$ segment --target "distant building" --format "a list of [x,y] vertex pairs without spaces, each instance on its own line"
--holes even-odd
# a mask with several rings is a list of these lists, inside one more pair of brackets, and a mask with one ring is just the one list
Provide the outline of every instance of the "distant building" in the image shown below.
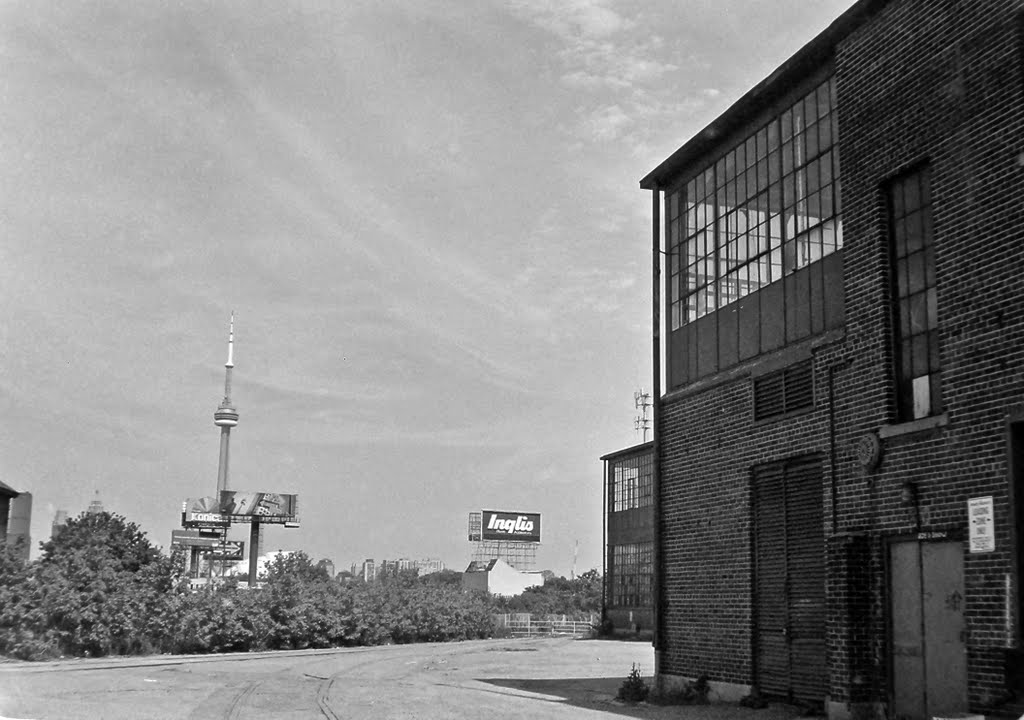
[[440,572],[446,569],[445,563],[439,559],[433,558],[428,558],[415,561],[415,566],[421,576],[427,575],[433,573]]
[[0,481],[0,537],[6,537],[8,528],[8,523],[10,512],[10,505],[12,500],[18,497],[19,493],[9,486]]
[[15,547],[19,540],[24,542],[19,546],[19,554],[27,561],[29,552],[31,539],[29,530],[31,518],[32,494],[25,492],[20,493],[4,483],[0,481],[0,538],[5,538],[8,545]]
[[611,620],[616,631],[642,632],[648,633],[653,630],[653,442],[648,442],[603,456],[604,466],[605,548],[603,619]]
[[50,535],[51,539],[56,536],[57,532],[68,522],[68,512],[65,510],[56,510],[51,526],[51,531]]
[[11,501],[7,535],[7,541],[9,545],[18,548],[18,553],[23,560],[28,561],[31,548],[31,536],[32,494],[28,492],[23,492]]
[[368,582],[376,579],[384,575],[394,576],[403,571],[417,571],[420,577],[432,573],[439,572],[447,568],[445,563],[439,559],[433,558],[418,559],[402,558],[393,560],[383,559],[379,563],[371,558],[366,560],[362,563],[353,563],[350,568],[351,574],[355,577],[359,577]]
[[335,577],[335,566],[332,560],[328,559],[321,559],[317,564],[317,568],[323,568],[332,579]]
[[485,591],[493,595],[509,597],[521,594],[527,588],[544,585],[544,578],[542,572],[525,572],[518,570],[499,558],[495,558],[488,561],[472,561],[463,574],[463,580],[462,584],[465,589]]
[[87,514],[92,515],[101,513],[105,511],[103,504],[99,497],[99,491],[97,490],[93,499],[90,503],[86,511]]

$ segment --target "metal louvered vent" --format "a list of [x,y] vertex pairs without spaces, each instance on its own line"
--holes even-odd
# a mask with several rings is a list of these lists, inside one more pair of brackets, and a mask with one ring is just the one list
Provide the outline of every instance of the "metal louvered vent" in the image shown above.
[[753,383],[754,401],[754,419],[759,420],[814,406],[812,361],[808,360],[790,366],[782,370],[754,379]]

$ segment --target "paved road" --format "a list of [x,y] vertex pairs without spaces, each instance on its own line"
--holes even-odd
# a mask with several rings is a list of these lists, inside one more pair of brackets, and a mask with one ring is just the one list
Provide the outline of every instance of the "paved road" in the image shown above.
[[497,640],[290,653],[272,653],[206,657],[161,657],[134,659],[78,660],[36,664],[0,663],[0,717],[39,720],[49,718],[118,719],[283,718],[532,718],[597,718],[616,708],[613,695],[635,661],[649,674],[653,667],[653,652],[649,644],[608,641],[557,639]]
[[653,669],[653,652],[649,643],[548,638],[544,639],[496,640],[320,651],[231,655],[64,661],[51,663],[0,663],[0,718],[82,720],[298,718],[426,720],[528,718],[532,720],[614,720],[621,718],[708,720],[792,720],[796,710],[782,705],[758,712],[732,705],[675,707],[625,706],[613,697],[635,662],[648,677]]

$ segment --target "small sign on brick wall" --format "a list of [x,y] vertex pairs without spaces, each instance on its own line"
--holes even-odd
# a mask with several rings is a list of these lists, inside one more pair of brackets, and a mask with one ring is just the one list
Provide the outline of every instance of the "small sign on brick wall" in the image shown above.
[[990,495],[985,497],[969,498],[968,503],[969,531],[969,553],[993,552],[995,547],[993,499]]

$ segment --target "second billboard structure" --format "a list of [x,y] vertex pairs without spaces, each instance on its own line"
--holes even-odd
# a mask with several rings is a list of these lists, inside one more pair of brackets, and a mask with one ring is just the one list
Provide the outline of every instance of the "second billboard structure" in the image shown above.
[[231,491],[222,491],[220,499],[221,512],[236,521],[256,520],[262,523],[286,523],[297,520],[297,495],[263,492]]

